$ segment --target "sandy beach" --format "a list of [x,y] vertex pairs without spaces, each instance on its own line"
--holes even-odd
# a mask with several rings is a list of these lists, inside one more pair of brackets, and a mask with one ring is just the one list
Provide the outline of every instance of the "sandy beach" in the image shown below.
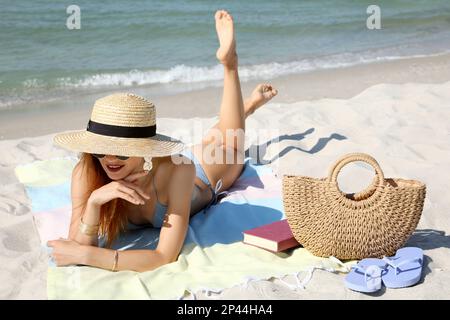
[[[383,289],[375,294],[362,294],[348,290],[343,283],[344,275],[317,270],[304,290],[292,290],[277,279],[251,282],[248,288],[237,287],[226,289],[222,293],[208,296],[200,291],[195,297],[199,299],[448,299],[450,295],[450,261],[448,257],[450,245],[450,192],[450,104],[450,54],[432,57],[414,58],[299,74],[264,80],[273,84],[279,91],[279,95],[247,120],[248,133],[270,126],[276,129],[269,138],[275,139],[281,136],[279,141],[270,145],[263,156],[279,174],[292,173],[324,178],[333,160],[348,152],[366,152],[375,157],[385,172],[385,176],[420,180],[427,184],[427,194],[423,214],[417,229],[406,245],[424,248],[425,258],[422,281],[414,287],[402,289]],[[95,95],[50,102],[27,112],[10,111],[2,113],[0,120],[0,227],[0,299],[46,299],[46,255],[41,252],[38,235],[32,223],[31,206],[23,185],[18,182],[13,170],[17,165],[73,154],[52,144],[52,138],[56,132],[77,129],[84,129],[95,98],[108,94],[104,92]],[[203,124],[205,129],[216,121],[221,95],[221,88],[209,88],[154,98],[146,94],[146,86],[126,90],[145,96],[157,104],[158,130],[164,134],[171,134],[174,128],[182,128],[192,133],[194,124]],[[343,188],[355,191],[369,182],[354,179],[352,168],[344,173]],[[244,97],[250,93],[256,82],[250,81],[242,84]],[[246,149],[263,142],[250,133]],[[295,283],[288,275],[284,280],[289,283]]]

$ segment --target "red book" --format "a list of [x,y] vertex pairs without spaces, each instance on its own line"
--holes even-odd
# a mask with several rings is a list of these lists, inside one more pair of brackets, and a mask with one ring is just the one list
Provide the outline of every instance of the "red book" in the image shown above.
[[255,246],[274,252],[278,252],[286,250],[300,245],[296,240],[293,235],[288,223],[286,219],[281,220],[249,230],[243,232],[244,237],[243,242],[247,244]]

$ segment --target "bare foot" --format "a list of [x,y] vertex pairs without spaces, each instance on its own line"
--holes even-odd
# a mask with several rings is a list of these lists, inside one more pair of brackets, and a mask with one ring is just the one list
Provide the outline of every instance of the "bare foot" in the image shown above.
[[215,12],[216,29],[219,40],[220,46],[216,53],[217,59],[225,66],[231,68],[237,68],[237,58],[235,41],[234,34],[233,20],[231,15],[227,11],[223,10],[219,10]]
[[248,100],[248,106],[246,103],[246,114],[249,115],[253,113],[257,109],[269,101],[278,94],[278,90],[274,88],[271,84],[266,83],[264,84],[260,84],[256,86]]

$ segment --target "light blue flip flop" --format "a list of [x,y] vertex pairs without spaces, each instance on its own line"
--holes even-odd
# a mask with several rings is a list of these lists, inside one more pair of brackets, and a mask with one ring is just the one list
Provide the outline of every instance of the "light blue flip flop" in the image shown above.
[[348,288],[352,290],[361,292],[370,293],[375,292],[381,289],[382,280],[382,276],[388,263],[380,259],[371,258],[367,258],[362,260],[357,264],[351,267],[352,269],[345,279],[345,284]]
[[423,250],[416,247],[406,247],[398,250],[394,257],[384,257],[383,260],[387,263],[386,273],[382,275],[382,280],[385,286],[389,288],[402,288],[411,286],[420,281],[422,273],[423,259]]

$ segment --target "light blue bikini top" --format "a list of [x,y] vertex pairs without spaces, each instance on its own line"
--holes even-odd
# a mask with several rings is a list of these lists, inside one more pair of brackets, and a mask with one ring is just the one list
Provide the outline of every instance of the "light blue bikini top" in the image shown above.
[[[153,187],[155,191],[156,199],[155,212],[153,217],[152,222],[153,227],[160,228],[163,226],[164,220],[168,206],[161,203],[158,198],[157,191],[154,180],[154,177],[153,180]],[[194,184],[194,189],[192,193],[191,200],[191,206],[198,201],[197,198],[199,198],[200,194],[202,191],[199,186],[195,185]]]
[[[211,186],[211,184],[198,160],[192,152],[188,148],[182,152],[180,154],[184,155],[192,160],[195,165],[196,169],[196,174],[210,189],[212,193],[212,197],[210,201],[202,210],[206,213],[209,208],[220,200],[220,196],[229,194],[226,190],[219,193],[222,186],[222,178],[218,181],[214,190]],[[156,228],[160,228],[163,226],[164,220],[168,206],[163,204],[159,202],[157,194],[157,190],[155,185],[154,176],[153,177],[153,187],[155,191],[156,199],[155,212],[152,221],[152,226]],[[195,208],[199,206],[197,206],[197,202],[201,200],[201,195],[202,189],[198,185],[194,184],[194,187],[191,198],[191,208]],[[129,223],[129,228],[138,227],[136,225]],[[191,211],[191,215],[196,214]]]

